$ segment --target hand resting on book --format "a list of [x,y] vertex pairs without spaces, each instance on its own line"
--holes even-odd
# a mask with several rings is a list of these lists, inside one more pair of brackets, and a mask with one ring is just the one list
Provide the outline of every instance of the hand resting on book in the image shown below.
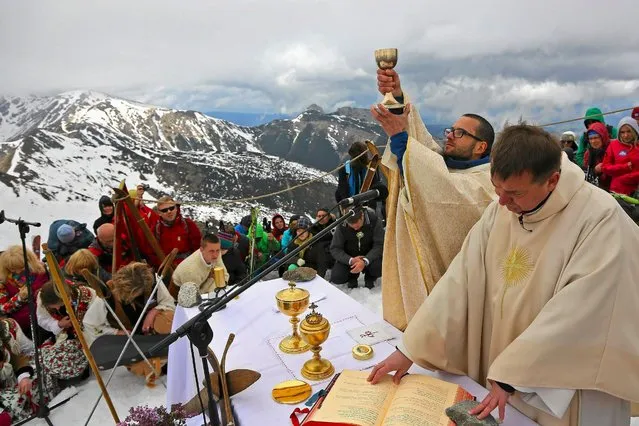
[[377,383],[390,372],[395,371],[393,378],[394,384],[399,384],[402,377],[407,373],[409,368],[412,366],[413,362],[398,350],[397,350],[384,360],[376,365],[372,370],[367,380],[373,384]]

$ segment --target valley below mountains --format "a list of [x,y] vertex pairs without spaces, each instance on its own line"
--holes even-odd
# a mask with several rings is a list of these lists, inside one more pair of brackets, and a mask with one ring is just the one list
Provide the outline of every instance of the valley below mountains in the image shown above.
[[[182,202],[184,211],[199,221],[219,220],[236,220],[249,213],[250,206],[259,206],[262,217],[269,217],[276,212],[313,214],[318,206],[332,206],[337,183],[336,174],[324,177],[306,186],[270,197],[236,203],[224,202],[280,191],[321,176],[342,162],[351,143],[357,140],[371,139],[378,145],[387,141],[379,126],[371,120],[369,112],[363,109],[343,108],[328,114],[314,104],[293,119],[280,119],[255,127],[244,127],[194,111],[181,111],[141,104],[94,92],[68,92],[54,97],[0,97],[0,179],[1,207],[9,217],[23,216],[27,220],[40,220],[47,229],[51,221],[60,218],[91,222],[99,216],[97,200],[124,179],[130,188],[141,182],[149,185],[148,195],[156,198],[167,193]],[[7,234],[15,230],[0,229],[0,240],[15,239]],[[46,236],[46,228],[38,232]]]

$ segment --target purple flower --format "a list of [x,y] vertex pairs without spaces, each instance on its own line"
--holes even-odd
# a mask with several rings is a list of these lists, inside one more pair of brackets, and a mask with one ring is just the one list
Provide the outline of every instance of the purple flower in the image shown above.
[[169,413],[164,406],[150,408],[147,405],[130,408],[128,417],[123,421],[117,424],[117,426],[183,426],[186,424],[184,412],[181,407],[173,410]]

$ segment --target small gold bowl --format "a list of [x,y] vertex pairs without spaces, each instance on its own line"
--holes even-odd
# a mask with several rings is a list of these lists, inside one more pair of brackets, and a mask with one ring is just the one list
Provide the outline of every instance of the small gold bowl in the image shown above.
[[359,344],[354,346],[352,350],[352,354],[355,359],[360,360],[367,360],[373,357],[374,352],[372,347],[369,345],[363,344]]

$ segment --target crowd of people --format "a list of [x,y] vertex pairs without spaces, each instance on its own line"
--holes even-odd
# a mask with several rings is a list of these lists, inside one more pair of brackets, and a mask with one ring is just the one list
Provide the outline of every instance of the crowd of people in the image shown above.
[[606,124],[605,119],[599,108],[593,107],[586,111],[584,123],[585,129],[578,138],[574,131],[564,132],[561,136],[562,147],[569,159],[581,167],[585,172],[587,181],[607,191],[628,196],[636,195],[639,184],[639,150],[636,146],[639,142],[639,108],[634,108],[630,116],[622,117],[617,127]]
[[[98,199],[99,216],[93,224],[93,233],[86,224],[72,219],[58,219],[50,225],[47,245],[64,276],[64,284],[86,341],[90,345],[102,335],[149,334],[166,334],[170,333],[176,301],[181,285],[194,283],[202,294],[213,292],[217,286],[214,275],[215,268],[223,268],[225,286],[237,285],[249,279],[251,269],[256,274],[263,268],[279,260],[335,222],[336,218],[329,208],[318,208],[313,215],[299,214],[287,218],[280,214],[260,220],[247,214],[236,224],[220,220],[198,223],[182,214],[180,203],[168,196],[160,196],[151,208],[144,199],[147,187],[141,184],[129,192],[131,204],[106,194]],[[37,307],[37,323],[31,325],[22,245],[13,245],[0,252],[0,323],[4,350],[3,375],[0,379],[0,426],[11,423],[32,414],[39,401],[33,364],[34,344],[39,346],[45,378],[46,400],[51,399],[63,388],[87,379],[90,374],[88,362],[44,257],[39,257],[40,246],[27,250],[29,280]],[[281,277],[285,271],[304,266],[315,269],[319,276],[330,278],[333,283],[353,288],[358,286],[358,275],[364,274],[366,288],[373,288],[381,273],[381,261],[384,237],[383,220],[378,218],[373,208],[363,207],[345,222],[283,264],[277,271]],[[155,371],[144,361],[127,366],[132,373],[149,378],[166,372],[166,359],[159,358],[160,371]],[[173,250],[177,252],[168,275],[164,280],[157,280],[164,257]],[[120,329],[117,319],[126,328]],[[139,320],[141,326],[133,330]],[[157,285],[157,294],[151,296]]]

